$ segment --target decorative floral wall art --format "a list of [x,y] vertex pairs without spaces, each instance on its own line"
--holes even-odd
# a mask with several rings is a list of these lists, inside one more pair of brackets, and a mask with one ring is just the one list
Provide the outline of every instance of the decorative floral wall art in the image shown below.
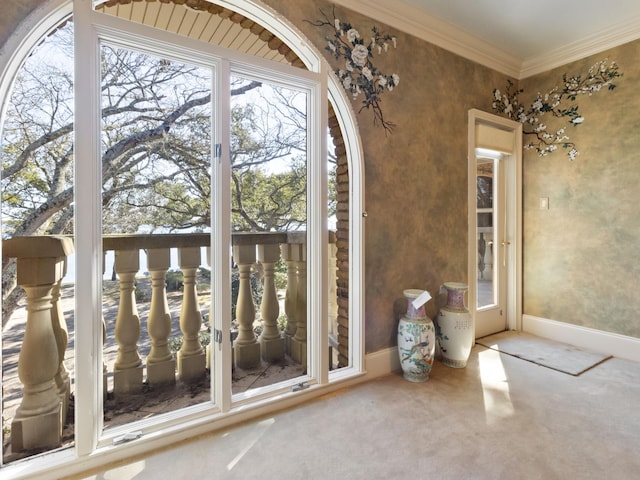
[[363,95],[362,106],[359,111],[370,108],[374,114],[374,124],[382,126],[386,132],[391,132],[395,125],[384,118],[380,103],[384,92],[391,91],[398,86],[400,79],[396,73],[386,74],[380,71],[373,63],[374,54],[379,55],[388,52],[390,46],[396,47],[397,41],[396,37],[380,32],[376,26],[372,26],[370,36],[364,35],[350,23],[336,18],[334,8],[332,21],[321,9],[320,12],[325,19],[308,22],[315,26],[332,28],[332,34],[325,37],[327,41],[326,50],[343,63],[334,70],[345,90],[352,95],[354,100]]
[[[524,125],[523,134],[532,139],[524,144],[524,149],[535,149],[541,157],[549,155],[561,147],[566,150],[570,160],[574,160],[579,152],[567,133],[567,128],[576,127],[583,123],[585,119],[579,112],[579,106],[575,103],[578,97],[582,95],[590,96],[602,90],[614,90],[616,86],[614,80],[622,76],[618,71],[618,66],[615,61],[610,62],[606,58],[591,67],[585,75],[580,74],[569,77],[565,72],[562,78],[562,85],[554,87],[545,94],[538,93],[532,104],[527,108],[521,104],[518,97],[524,90],[518,89],[509,79],[504,93],[496,88],[493,92],[494,100],[492,104],[493,111],[520,122]],[[551,128],[541,120],[543,116],[548,113],[555,118],[565,119],[568,125],[556,130]]]

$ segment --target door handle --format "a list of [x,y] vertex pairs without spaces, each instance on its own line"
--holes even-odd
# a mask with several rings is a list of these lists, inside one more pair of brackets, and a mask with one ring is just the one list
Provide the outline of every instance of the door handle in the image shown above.
[[[506,248],[505,251],[502,257],[503,261],[503,267],[506,267]],[[502,241],[501,244],[501,246],[505,247],[511,244],[507,241]]]

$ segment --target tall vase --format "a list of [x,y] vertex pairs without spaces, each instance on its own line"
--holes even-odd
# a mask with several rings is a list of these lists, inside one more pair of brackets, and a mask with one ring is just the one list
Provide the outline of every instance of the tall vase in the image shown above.
[[474,334],[471,314],[465,305],[465,294],[469,288],[467,284],[455,282],[448,282],[442,286],[447,292],[447,304],[441,308],[437,320],[437,336],[443,363],[453,368],[465,368],[467,363],[474,340]]
[[435,351],[435,329],[432,320],[426,316],[424,305],[415,308],[413,302],[424,291],[416,289],[409,289],[402,292],[408,302],[407,313],[400,319],[397,332],[398,351],[404,378],[413,382],[427,382],[433,364]]

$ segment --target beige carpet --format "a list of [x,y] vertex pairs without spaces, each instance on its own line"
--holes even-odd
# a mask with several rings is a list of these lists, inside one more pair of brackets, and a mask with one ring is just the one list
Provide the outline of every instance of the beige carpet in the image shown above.
[[521,332],[506,331],[476,340],[476,343],[491,349],[568,374],[577,376],[610,358],[610,356],[564,344]]
[[[172,447],[71,477],[75,480],[391,480],[399,479],[478,480],[625,480],[640,478],[640,414],[640,364],[615,357],[578,376],[572,376],[477,345],[472,349],[467,368],[450,368],[436,360],[428,382],[415,383],[404,380],[399,372],[353,387],[330,393],[304,404],[177,444]],[[38,478],[61,478],[52,474]]]

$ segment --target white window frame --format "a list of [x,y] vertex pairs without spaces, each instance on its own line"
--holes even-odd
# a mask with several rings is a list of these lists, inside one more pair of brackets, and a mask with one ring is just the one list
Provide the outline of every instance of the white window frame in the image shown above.
[[[327,321],[314,322],[308,337],[323,339],[318,346],[309,350],[310,376],[321,390],[314,388],[295,394],[281,395],[280,402],[256,402],[233,411],[230,388],[216,388],[215,407],[206,404],[189,408],[163,419],[162,428],[149,431],[144,440],[123,448],[111,445],[113,434],[102,435],[102,369],[101,318],[102,244],[98,195],[101,191],[98,162],[77,161],[76,180],[76,239],[77,277],[76,300],[77,338],[92,338],[90,342],[76,342],[76,358],[88,359],[75,365],[76,377],[87,380],[75,384],[76,410],[75,449],[62,449],[1,468],[2,472],[19,477],[45,471],[69,474],[98,464],[117,460],[167,445],[168,440],[177,441],[317,396],[325,391],[328,383],[336,385],[364,374],[364,300],[363,293],[364,187],[363,154],[350,102],[326,63],[307,42],[301,42],[299,32],[287,26],[272,11],[249,0],[216,1],[259,22],[275,33],[295,50],[310,71],[294,70],[296,75],[316,80],[308,117],[326,128],[328,97],[333,103],[344,137],[349,165],[350,194],[349,209],[350,229],[349,366],[328,373]],[[99,84],[99,40],[116,42],[128,35],[129,41],[146,38],[162,41],[171,35],[171,40],[166,44],[179,60],[194,64],[194,57],[185,58],[181,55],[186,51],[198,58],[202,46],[197,42],[95,12],[91,0],[50,0],[26,20],[0,51],[0,92],[3,118],[14,77],[31,48],[48,32],[73,11],[76,33],[75,56],[78,69],[76,97],[83,99],[76,107],[76,157],[99,158],[100,100],[91,87]],[[326,280],[327,264],[326,243],[328,239],[326,220],[326,196],[326,161],[311,161],[309,174],[319,178],[318,182],[308,181],[308,204],[320,206],[309,211],[309,250],[318,253],[308,258],[309,271],[320,271],[323,275],[310,277],[308,284],[308,318],[317,315],[326,320],[327,297]],[[263,65],[265,69],[281,70],[285,76],[291,67],[207,45],[208,52],[217,52],[218,79],[240,65]],[[324,133],[311,139],[311,150],[318,159],[326,158],[326,137]],[[212,244],[214,252],[222,250],[214,242],[230,244],[230,230],[220,218],[213,227],[220,227],[224,235],[216,235]],[[230,319],[230,300],[218,303],[217,317]],[[218,259],[216,272],[228,271],[222,262],[231,263],[227,255]],[[229,136],[219,119],[215,131],[221,139]],[[230,386],[231,375],[228,369],[217,378]],[[231,356],[229,343],[224,341],[220,355]],[[230,177],[222,168],[214,181]],[[221,85],[215,85],[221,90],[223,103],[229,99]],[[224,288],[224,281],[217,279],[218,288]],[[94,22],[99,14],[102,21]]]

